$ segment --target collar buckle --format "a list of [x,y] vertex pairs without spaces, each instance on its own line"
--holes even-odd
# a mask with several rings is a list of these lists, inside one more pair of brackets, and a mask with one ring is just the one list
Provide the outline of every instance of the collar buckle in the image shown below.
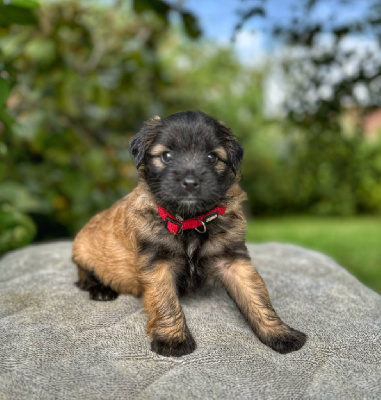
[[[165,221],[166,228],[174,235],[179,235],[181,232],[182,234],[182,224],[179,222],[175,220],[168,216],[166,216]],[[178,230],[176,231],[172,231],[174,230],[170,229],[168,225],[170,223],[177,226],[178,228]]]

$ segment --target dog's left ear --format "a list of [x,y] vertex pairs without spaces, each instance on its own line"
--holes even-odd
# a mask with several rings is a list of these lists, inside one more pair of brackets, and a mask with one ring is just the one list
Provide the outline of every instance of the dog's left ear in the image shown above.
[[234,174],[237,172],[242,161],[243,156],[244,152],[243,148],[236,138],[232,131],[221,121],[218,121],[220,131],[222,131],[225,143],[224,145],[227,152],[229,165]]
[[159,116],[155,116],[145,122],[142,129],[133,137],[130,143],[129,147],[131,156],[135,164],[137,169],[142,165],[144,158],[146,152],[152,143],[156,135],[156,128],[161,124],[161,119]]
[[237,172],[242,161],[243,156],[244,152],[243,148],[239,142],[234,138],[234,139],[230,140],[226,145],[227,152],[231,168],[235,175],[236,171]]

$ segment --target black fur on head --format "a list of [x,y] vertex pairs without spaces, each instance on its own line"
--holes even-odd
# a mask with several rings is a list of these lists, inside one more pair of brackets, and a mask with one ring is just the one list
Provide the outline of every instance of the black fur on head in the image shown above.
[[186,218],[208,211],[218,205],[225,195],[234,180],[243,156],[243,149],[229,128],[215,119],[199,111],[186,111],[171,115],[162,119],[155,117],[145,123],[141,131],[134,136],[130,145],[130,152],[137,168],[144,166],[142,173],[152,192],[158,204],[173,214],[177,214]]

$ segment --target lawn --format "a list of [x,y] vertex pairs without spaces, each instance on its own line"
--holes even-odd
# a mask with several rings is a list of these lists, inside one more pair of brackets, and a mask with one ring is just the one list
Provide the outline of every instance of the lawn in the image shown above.
[[247,241],[259,243],[270,241],[276,241],[297,244],[312,249],[320,251],[332,257],[365,284],[381,294],[381,217],[373,217],[334,218],[304,217],[285,217],[281,218],[256,219],[248,222]]

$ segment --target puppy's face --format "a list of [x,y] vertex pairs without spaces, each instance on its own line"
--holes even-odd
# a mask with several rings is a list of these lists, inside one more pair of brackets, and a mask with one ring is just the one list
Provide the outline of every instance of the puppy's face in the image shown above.
[[187,218],[208,211],[216,206],[224,196],[234,180],[236,172],[242,159],[243,153],[242,148],[228,128],[213,118],[199,111],[188,111],[175,114],[163,119],[156,117],[148,121],[140,132],[134,136],[130,146],[131,154],[137,167],[144,165],[143,174],[158,204],[167,209],[170,213]]

